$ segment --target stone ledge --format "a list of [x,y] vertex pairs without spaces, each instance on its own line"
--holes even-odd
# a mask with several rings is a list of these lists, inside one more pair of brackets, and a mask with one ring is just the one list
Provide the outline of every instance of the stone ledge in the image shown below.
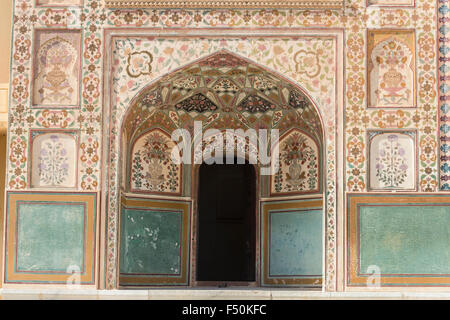
[[0,289],[0,300],[331,300],[343,300],[354,299],[363,300],[386,299],[402,300],[407,299],[450,299],[450,292],[329,292],[307,291],[299,291],[288,289],[209,289],[192,289],[182,290],[178,289],[130,290],[85,290],[81,289],[77,290],[55,289]]

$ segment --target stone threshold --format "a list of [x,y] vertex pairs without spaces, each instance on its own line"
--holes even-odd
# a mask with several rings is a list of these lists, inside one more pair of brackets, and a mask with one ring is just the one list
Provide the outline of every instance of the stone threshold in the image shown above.
[[302,291],[287,289],[223,289],[204,288],[200,289],[181,289],[120,290],[58,289],[0,289],[0,300],[355,300],[372,300],[387,299],[391,300],[416,299],[446,299],[450,300],[450,292],[339,292]]

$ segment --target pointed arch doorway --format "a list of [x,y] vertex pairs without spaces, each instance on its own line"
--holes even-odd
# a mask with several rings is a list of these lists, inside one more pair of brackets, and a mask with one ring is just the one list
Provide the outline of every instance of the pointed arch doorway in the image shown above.
[[[323,155],[324,145],[322,120],[316,106],[303,90],[279,75],[237,55],[222,50],[193,63],[168,75],[146,88],[136,97],[125,115],[122,127],[123,162],[120,230],[119,287],[194,286],[204,281],[244,283],[265,286],[292,286],[322,288],[323,238],[323,202],[324,168]],[[195,121],[200,121],[202,130],[214,129],[218,131],[260,129],[279,130],[279,142],[270,140],[267,148],[258,152],[270,153],[278,146],[280,168],[275,174],[262,176],[255,172],[254,188],[249,184],[241,185],[246,190],[254,190],[253,211],[243,206],[236,212],[215,211],[215,228],[223,228],[225,220],[237,222],[253,235],[239,238],[239,244],[225,248],[227,236],[222,236],[216,244],[234,253],[234,258],[241,269],[220,271],[223,266],[234,267],[226,262],[226,253],[212,260],[213,249],[203,254],[202,243],[207,244],[208,240],[202,241],[203,212],[211,212],[209,205],[202,200],[201,174],[197,174],[195,165],[173,163],[169,156],[177,143],[170,138],[174,130],[183,129],[192,134]],[[214,195],[215,202],[230,201],[236,196],[232,180],[228,186],[222,183],[219,191],[228,195]],[[252,175],[236,169],[235,175],[248,177]],[[203,272],[203,267],[210,268],[208,259],[216,270]],[[226,175],[226,169],[209,169],[219,171],[219,175]],[[212,234],[207,222],[203,229]],[[249,146],[236,145],[248,152]]]

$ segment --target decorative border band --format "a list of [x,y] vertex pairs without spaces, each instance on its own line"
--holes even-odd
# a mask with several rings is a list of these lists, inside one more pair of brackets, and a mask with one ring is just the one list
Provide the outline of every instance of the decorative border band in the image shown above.
[[313,9],[343,9],[344,5],[344,0],[325,0],[319,1],[301,0],[291,1],[269,0],[262,1],[260,0],[233,0],[221,1],[215,0],[211,1],[191,0],[178,0],[166,1],[144,0],[105,0],[106,7],[113,8],[200,8],[204,9],[235,8],[250,8],[271,9],[278,8]]

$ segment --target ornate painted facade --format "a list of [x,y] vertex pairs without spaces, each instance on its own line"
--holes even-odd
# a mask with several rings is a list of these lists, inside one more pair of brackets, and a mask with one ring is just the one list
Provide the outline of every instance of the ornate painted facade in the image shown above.
[[[127,237],[146,229],[134,227],[132,219],[142,217],[145,205],[153,206],[147,223],[165,223],[159,211],[166,209],[173,213],[174,229],[164,229],[164,233],[178,232],[181,245],[173,238],[169,252],[179,252],[179,262],[169,259],[170,271],[163,285],[193,286],[196,264],[188,256],[196,249],[186,228],[196,229],[195,166],[177,165],[169,155],[175,144],[170,135],[178,128],[194,133],[194,121],[201,121],[203,130],[250,129],[280,129],[280,171],[272,176],[258,178],[258,201],[262,238],[257,255],[261,261],[259,286],[310,286],[330,291],[367,290],[368,266],[380,264],[381,283],[407,291],[449,286],[447,261],[431,257],[430,268],[416,259],[411,270],[395,259],[389,244],[396,243],[399,254],[412,259],[406,240],[418,253],[427,251],[426,242],[413,241],[409,233],[430,235],[400,210],[395,221],[388,216],[386,210],[403,202],[397,199],[409,198],[402,206],[418,215],[423,202],[436,203],[437,211],[428,213],[436,227],[450,217],[448,123],[448,37],[450,9],[447,0],[377,0],[321,1],[319,8],[306,8],[304,1],[293,1],[285,8],[258,5],[241,8],[151,7],[148,1],[140,1],[138,8],[129,1],[103,0],[15,0],[7,158],[7,219],[18,219],[18,228],[4,230],[5,245],[23,260],[30,239],[11,244],[22,220],[25,228],[33,228],[25,213],[42,211],[41,202],[52,203],[73,214],[64,219],[44,218],[70,229],[71,219],[81,229],[83,218],[93,224],[83,227],[94,235],[64,244],[75,257],[63,266],[50,260],[40,269],[48,273],[37,280],[50,284],[65,282],[72,274],[61,269],[76,261],[84,261],[84,287],[112,290],[122,286],[161,284],[148,275],[136,276],[146,266],[132,267],[123,252],[138,252],[123,246]],[[279,257],[272,250],[293,242],[289,223],[309,223],[322,236],[305,238],[310,247],[322,250],[311,254],[321,265],[297,267],[291,257]],[[6,257],[2,284],[17,283],[26,286],[34,283],[26,271],[14,270],[12,255]],[[407,227],[392,227],[383,234],[371,234],[370,222],[378,226],[394,221]],[[64,192],[75,199],[62,203],[54,194]],[[28,194],[33,203],[12,212]],[[443,229],[435,248],[450,240]],[[254,145],[243,146],[245,140],[234,141],[242,150],[258,148]],[[217,149],[212,138],[201,150]],[[270,256],[285,262],[284,266],[272,264]],[[146,243],[155,245],[153,228]],[[393,234],[403,231],[407,236],[393,239]],[[158,265],[156,275],[164,274],[164,265]],[[280,210],[292,212],[292,216],[281,215]],[[312,202],[306,217],[301,213]],[[358,202],[368,207],[359,211]],[[272,239],[268,232],[279,232]],[[432,281],[422,274],[433,274]],[[269,268],[279,273],[272,277]],[[64,246],[53,252],[65,252]],[[41,245],[50,239],[43,236]],[[155,256],[162,253],[153,248]]]

